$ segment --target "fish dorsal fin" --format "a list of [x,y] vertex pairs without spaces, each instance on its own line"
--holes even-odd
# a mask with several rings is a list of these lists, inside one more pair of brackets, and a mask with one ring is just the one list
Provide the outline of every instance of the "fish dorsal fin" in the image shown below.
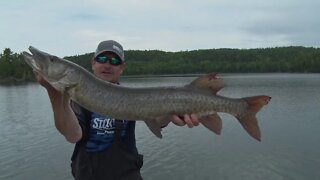
[[215,94],[224,87],[224,83],[222,79],[215,73],[209,73],[211,74],[207,74],[196,79],[186,86],[187,87],[192,87],[194,88],[208,90],[214,94]]

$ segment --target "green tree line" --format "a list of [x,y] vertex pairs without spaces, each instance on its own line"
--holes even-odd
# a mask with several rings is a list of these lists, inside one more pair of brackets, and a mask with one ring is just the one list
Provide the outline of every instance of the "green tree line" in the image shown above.
[[[226,48],[216,49],[209,49],[174,52],[168,52],[157,50],[128,50],[125,52],[126,66],[125,75],[148,75],[200,73],[218,72],[221,73],[256,73],[279,72],[312,73],[320,73],[320,48],[292,46],[290,47],[258,48],[256,49],[230,49]],[[11,81],[30,81],[34,80],[33,74],[31,69],[23,60],[21,54],[12,52],[10,48],[6,48],[0,55],[0,82]],[[80,55],[63,57],[84,67],[90,71],[91,70],[90,61],[93,56],[93,52]]]
[[34,80],[34,78],[32,70],[23,60],[21,54],[15,53],[12,52],[10,48],[5,48],[1,54],[0,52],[0,83],[13,82],[21,82],[30,81]]

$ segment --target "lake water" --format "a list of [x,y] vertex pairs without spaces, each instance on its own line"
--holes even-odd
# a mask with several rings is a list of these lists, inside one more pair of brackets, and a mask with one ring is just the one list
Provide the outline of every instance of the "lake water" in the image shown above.
[[[262,142],[258,142],[249,137],[235,118],[227,114],[220,114],[223,121],[222,135],[218,136],[206,129],[201,125],[192,129],[170,125],[163,130],[163,139],[156,138],[148,129],[143,122],[138,122],[136,132],[138,149],[144,156],[144,165],[141,171],[145,180],[169,180],[206,180],[211,179],[226,180],[311,180],[320,178],[320,74],[222,74],[227,86],[220,91],[221,95],[232,97],[242,97],[263,94],[272,96],[271,102],[258,113],[259,122],[262,133]],[[51,180],[65,180],[72,179],[70,171],[70,159],[73,149],[73,145],[66,142],[54,127],[50,103],[45,90],[37,84],[29,84],[16,86],[0,86],[0,180],[32,180],[36,179]],[[196,77],[151,77],[147,78],[124,78],[121,83],[126,86],[138,87],[147,86],[168,86],[183,85],[192,81]]]

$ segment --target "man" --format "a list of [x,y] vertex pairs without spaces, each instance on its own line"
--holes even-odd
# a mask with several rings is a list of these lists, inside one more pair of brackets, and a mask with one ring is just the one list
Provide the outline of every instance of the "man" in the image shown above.
[[[65,137],[68,142],[76,144],[72,158],[72,173],[76,180],[97,180],[110,179],[123,180],[121,179],[135,180],[142,179],[140,172],[143,162],[142,155],[138,154],[135,137],[135,121],[117,120],[112,117],[108,117],[102,116],[94,112],[90,112],[76,103],[70,101],[60,92],[56,90],[40,75],[36,74],[37,81],[47,90],[53,109],[55,125],[59,132]],[[94,75],[103,80],[113,83],[119,84],[119,80],[125,68],[125,61],[123,48],[118,42],[111,40],[100,42],[91,61],[93,71]],[[172,116],[171,121],[177,125],[182,126],[186,124],[190,127],[200,124],[196,116],[186,114],[184,117]]]

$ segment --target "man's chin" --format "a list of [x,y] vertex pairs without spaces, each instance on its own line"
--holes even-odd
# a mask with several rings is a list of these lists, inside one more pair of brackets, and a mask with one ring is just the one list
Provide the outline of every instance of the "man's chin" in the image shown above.
[[102,75],[99,76],[99,77],[101,80],[113,83],[118,83],[118,80],[116,79],[111,75],[102,74]]
[[112,81],[113,77],[112,79],[112,75],[106,74],[101,74],[98,76],[101,80],[108,81]]

